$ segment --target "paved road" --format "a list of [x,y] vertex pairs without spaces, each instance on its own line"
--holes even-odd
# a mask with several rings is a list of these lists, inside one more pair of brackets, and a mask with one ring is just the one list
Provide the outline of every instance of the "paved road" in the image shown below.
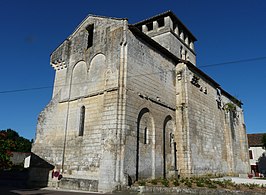
[[231,181],[237,184],[254,184],[265,185],[266,187],[266,181],[265,179],[255,178],[249,179],[249,178],[233,177],[225,177],[221,178],[217,178],[217,180],[233,180]]
[[[93,193],[81,192],[71,191],[71,192],[48,189],[27,189],[11,187],[5,187],[1,186],[0,189],[0,195],[100,195],[100,193]],[[105,195],[107,195],[106,193]]]

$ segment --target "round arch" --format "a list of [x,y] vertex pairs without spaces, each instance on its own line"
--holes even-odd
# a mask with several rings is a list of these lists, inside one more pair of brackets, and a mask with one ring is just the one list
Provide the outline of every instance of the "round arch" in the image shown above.
[[87,70],[87,66],[85,62],[86,61],[78,61],[73,67],[72,72],[70,85],[71,89],[71,97],[76,97],[84,95],[83,93],[87,90],[85,90],[86,86],[87,78],[87,73],[86,68]]
[[173,141],[174,137],[174,133],[173,135],[174,129],[174,125],[172,121],[172,117],[169,115],[165,117],[163,124],[163,138],[162,142],[163,150],[163,177],[166,178],[167,173],[171,168],[176,167],[176,161],[175,142]]
[[148,108],[145,108],[141,109],[138,115],[137,121],[137,125],[136,154],[136,180],[140,179],[141,178],[147,178],[152,176],[152,161],[153,163],[152,153],[154,141],[153,142],[154,127],[154,122],[153,118],[150,113],[150,111]]

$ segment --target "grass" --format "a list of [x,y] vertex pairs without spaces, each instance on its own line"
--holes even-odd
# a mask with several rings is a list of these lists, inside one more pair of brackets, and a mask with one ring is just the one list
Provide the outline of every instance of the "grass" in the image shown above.
[[219,189],[225,189],[243,191],[247,191],[251,190],[253,193],[253,191],[264,192],[266,187],[266,184],[265,186],[256,184],[237,184],[233,182],[231,181],[233,180],[215,180],[211,179],[214,177],[203,176],[205,177],[193,177],[187,178],[189,177],[175,178],[171,178],[165,179],[167,178],[161,178],[149,180],[141,180],[136,183],[136,185],[143,186],[158,186],[171,187],[175,187],[196,188],[200,188]]

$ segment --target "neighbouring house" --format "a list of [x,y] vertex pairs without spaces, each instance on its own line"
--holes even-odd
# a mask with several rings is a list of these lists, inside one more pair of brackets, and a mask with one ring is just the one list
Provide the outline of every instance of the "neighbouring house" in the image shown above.
[[12,153],[12,157],[11,155],[10,159],[13,165],[20,165],[25,168],[29,168],[25,165],[25,160],[32,154],[29,152],[10,152]]
[[255,176],[259,177],[260,175],[261,174],[265,176],[266,178],[266,151],[263,145],[262,139],[263,135],[266,135],[266,133],[259,133],[257,134],[247,134],[248,138],[249,151],[249,155],[251,170],[254,175]]
[[212,174],[247,174],[250,170],[248,154],[248,146],[243,114],[242,103],[223,89],[219,84],[196,66],[196,53],[194,46],[196,38],[184,24],[170,11],[163,13],[147,19],[133,25],[129,24],[127,19],[90,15],[83,20],[69,37],[55,49],[50,58],[51,65],[55,70],[55,76],[52,100],[39,115],[35,141],[31,151],[55,167],[50,173],[48,180],[48,185],[54,185],[54,173],[62,174],[63,178],[55,185],[63,188],[93,191],[111,191],[141,179],[148,179]]

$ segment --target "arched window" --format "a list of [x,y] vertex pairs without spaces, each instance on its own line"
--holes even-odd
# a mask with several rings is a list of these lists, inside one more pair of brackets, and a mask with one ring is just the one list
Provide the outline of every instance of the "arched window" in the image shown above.
[[144,136],[143,139],[144,137],[143,142],[144,144],[148,144],[148,130],[146,126],[144,129],[144,134],[143,132]]
[[83,136],[84,132],[84,128],[85,116],[85,106],[82,106],[80,110],[80,119],[79,132],[79,136]]

